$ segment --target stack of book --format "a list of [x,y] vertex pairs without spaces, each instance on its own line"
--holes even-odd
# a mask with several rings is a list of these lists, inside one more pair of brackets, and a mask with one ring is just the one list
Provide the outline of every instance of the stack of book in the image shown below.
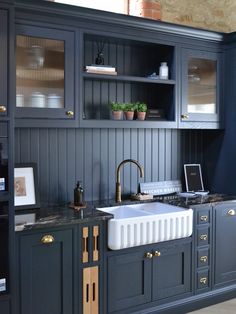
[[92,65],[88,65],[85,67],[85,71],[88,73],[102,74],[113,75],[117,75],[117,73],[116,68],[108,65],[104,65],[90,64]]

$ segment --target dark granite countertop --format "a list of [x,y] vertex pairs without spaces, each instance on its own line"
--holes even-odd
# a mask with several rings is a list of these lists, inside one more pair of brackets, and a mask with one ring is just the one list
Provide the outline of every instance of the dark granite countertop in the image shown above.
[[172,195],[155,197],[152,200],[142,201],[124,200],[120,205],[113,200],[100,201],[88,202],[86,208],[78,211],[71,209],[68,205],[56,206],[44,208],[36,209],[32,211],[22,212],[18,214],[24,215],[28,213],[34,217],[32,222],[26,224],[24,220],[25,216],[21,216],[22,223],[18,223],[15,229],[17,231],[36,229],[47,227],[52,227],[66,225],[83,223],[96,221],[101,220],[106,220],[111,219],[113,215],[95,209],[97,208],[108,207],[112,206],[125,205],[137,204],[141,202],[143,203],[152,202],[162,202],[167,203],[171,205],[188,208],[198,205],[205,204],[214,204],[231,201],[236,201],[236,196],[232,196],[220,194],[211,194],[203,196],[189,197],[181,197],[175,194]]
[[[17,231],[28,230],[41,228],[52,227],[84,223],[95,221],[111,219],[113,215],[95,209],[95,208],[91,203],[87,207],[78,211],[75,210],[66,205],[58,206],[47,207],[33,210],[26,212],[16,213],[22,217],[18,216],[23,223],[17,223],[15,229]],[[27,215],[30,216],[32,221],[28,223],[24,223],[27,221]]]

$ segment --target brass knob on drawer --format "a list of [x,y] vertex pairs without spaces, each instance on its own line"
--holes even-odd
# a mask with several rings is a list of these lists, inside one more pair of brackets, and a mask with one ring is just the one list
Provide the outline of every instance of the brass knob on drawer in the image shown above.
[[154,251],[154,256],[156,257],[160,257],[161,256],[161,252],[159,251]]
[[73,117],[74,116],[74,112],[72,111],[66,111],[66,115],[69,117]]
[[6,112],[6,107],[2,105],[0,105],[0,113],[2,113]]
[[209,237],[205,234],[201,234],[203,235],[200,235],[200,240],[206,241],[208,238]]
[[201,256],[200,259],[200,261],[206,263],[208,259],[208,257],[206,256]]
[[234,216],[235,214],[235,210],[233,209],[229,209],[227,213],[229,216]]
[[201,284],[205,284],[203,285],[207,284],[207,277],[201,277],[203,278],[199,278],[201,279],[199,280]]
[[56,240],[55,239],[52,235],[46,235],[41,238],[41,243],[46,244],[52,243]]
[[204,215],[202,216],[200,216],[200,220],[206,222],[208,220],[208,216]]
[[181,117],[183,119],[189,119],[189,115],[187,114],[182,114]]
[[153,254],[149,252],[148,251],[145,255],[146,258],[151,259],[152,259],[153,255]]

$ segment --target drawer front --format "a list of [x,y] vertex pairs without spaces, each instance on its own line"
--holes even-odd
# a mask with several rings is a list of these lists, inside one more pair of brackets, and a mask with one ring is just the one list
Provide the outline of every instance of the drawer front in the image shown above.
[[203,289],[209,289],[210,285],[209,275],[209,271],[208,269],[203,271],[198,271],[197,274],[197,288],[198,290]]
[[198,249],[197,252],[197,267],[201,267],[208,266],[209,264],[209,250],[208,248],[206,249]]
[[197,231],[197,245],[200,246],[208,245],[210,243],[209,240],[210,242],[209,235],[209,227],[204,227],[206,228],[199,228]]
[[197,214],[197,224],[211,223],[210,222],[210,211],[208,210],[199,210]]

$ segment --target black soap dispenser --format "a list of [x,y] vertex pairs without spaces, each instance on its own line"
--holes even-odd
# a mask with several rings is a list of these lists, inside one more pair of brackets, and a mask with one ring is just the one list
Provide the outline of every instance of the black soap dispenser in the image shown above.
[[80,181],[78,181],[76,186],[74,190],[74,206],[79,206],[83,205],[83,193],[84,191],[82,186],[82,182]]

